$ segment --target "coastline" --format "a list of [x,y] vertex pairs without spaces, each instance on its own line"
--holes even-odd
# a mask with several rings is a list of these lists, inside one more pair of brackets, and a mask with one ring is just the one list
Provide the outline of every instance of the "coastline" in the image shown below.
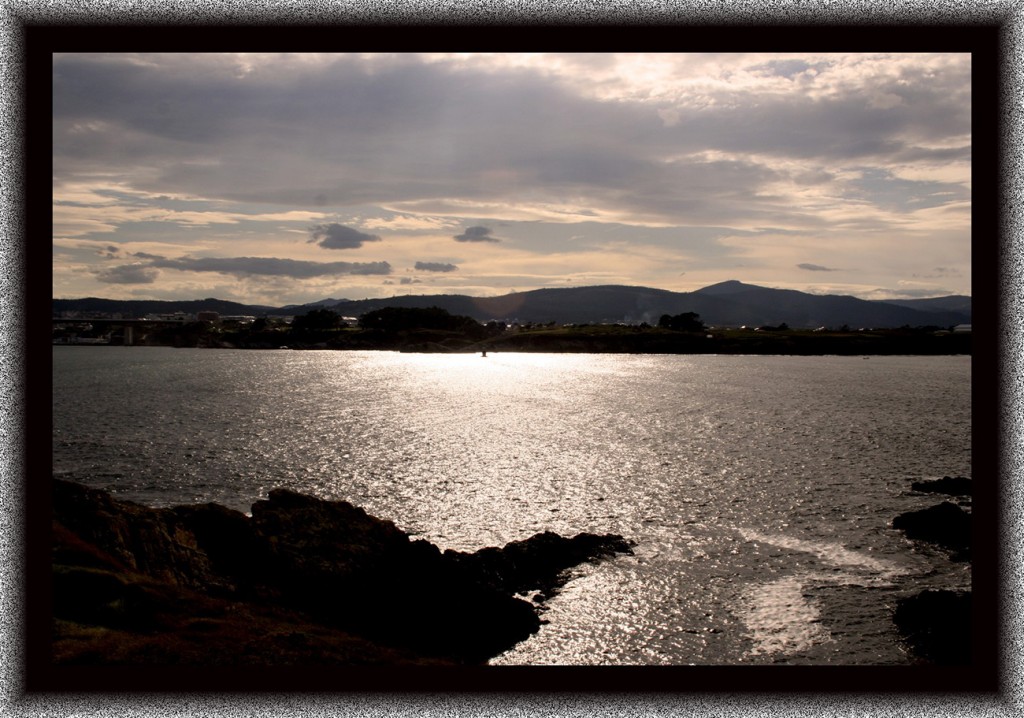
[[[494,352],[666,354],[701,355],[885,356],[890,355],[947,356],[972,354],[972,334],[898,329],[828,332],[809,330],[763,331],[751,329],[717,330],[695,333],[649,328],[603,325],[549,328],[526,331],[507,331],[484,337],[454,331],[420,330],[385,332],[377,330],[339,329],[313,332],[284,330],[257,332],[244,330],[224,331],[206,325],[181,327],[138,337],[133,345],[187,348],[326,350],[374,350],[419,353],[471,353]],[[119,341],[107,343],[65,344],[69,346],[121,346]]]
[[[285,490],[271,491],[269,498],[253,505],[252,517],[213,503],[159,510],[115,499],[106,492],[53,479],[53,664],[69,666],[133,665],[258,666],[478,666],[539,630],[542,605],[567,579],[566,568],[631,552],[631,543],[620,536],[583,534],[568,538],[548,533],[471,554],[441,550],[344,501],[326,501]],[[532,601],[520,597],[535,591]]]

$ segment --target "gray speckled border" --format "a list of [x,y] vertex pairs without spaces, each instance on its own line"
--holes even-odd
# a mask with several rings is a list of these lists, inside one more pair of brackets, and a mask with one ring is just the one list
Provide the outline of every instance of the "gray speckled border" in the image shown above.
[[[1019,429],[1023,418],[1024,272],[1022,167],[1024,163],[1023,0],[882,2],[878,1],[739,0],[719,3],[712,0],[580,0],[558,3],[543,0],[461,1],[404,0],[245,2],[241,0],[210,0],[206,2],[135,0],[100,2],[53,0],[45,6],[30,0],[1,0],[0,5],[0,229],[0,565],[0,714],[14,716],[236,716],[240,715],[323,716],[584,716],[601,715],[634,716],[848,715],[873,716],[1021,715],[1024,689],[1020,663],[1022,651],[1021,521],[1024,514],[1020,478],[1024,448]],[[998,270],[1003,289],[1000,346],[1003,357],[1002,435],[1004,584],[1003,689],[999,695],[922,695],[618,694],[481,695],[473,694],[301,695],[23,694],[21,622],[24,608],[21,586],[23,467],[21,455],[24,348],[20,334],[24,282],[21,87],[22,29],[26,23],[123,22],[129,14],[142,22],[255,23],[310,16],[326,21],[405,23],[435,21],[499,23],[512,21],[637,23],[688,22],[720,23],[812,22],[843,23],[940,22],[962,24],[985,20],[1002,25],[1006,44],[1003,60],[1006,75],[1001,149],[1004,195],[1000,206],[1004,263]]]

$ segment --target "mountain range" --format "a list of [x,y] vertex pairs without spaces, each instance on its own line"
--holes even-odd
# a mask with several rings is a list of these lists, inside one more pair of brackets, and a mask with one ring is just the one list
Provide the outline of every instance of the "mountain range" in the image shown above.
[[124,316],[142,316],[153,313],[216,311],[224,315],[301,315],[313,309],[329,309],[345,316],[357,316],[384,307],[441,308],[453,314],[469,316],[481,321],[498,320],[540,323],[657,323],[661,315],[694,312],[709,326],[775,326],[784,323],[793,328],[840,327],[950,326],[971,323],[971,297],[958,295],[927,299],[865,300],[843,295],[817,295],[793,290],[775,289],[730,280],[685,293],[651,288],[613,285],[541,289],[492,297],[473,297],[465,295],[410,295],[361,300],[327,299],[307,304],[276,307],[243,304],[214,299],[179,301],[113,300],[93,298],[53,300],[54,317],[65,311],[120,313]]

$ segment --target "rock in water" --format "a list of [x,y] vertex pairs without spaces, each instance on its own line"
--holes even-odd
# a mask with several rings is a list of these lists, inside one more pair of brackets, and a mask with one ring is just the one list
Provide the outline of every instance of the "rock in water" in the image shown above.
[[964,560],[969,557],[971,544],[971,514],[948,501],[922,510],[907,512],[899,515],[893,521],[893,528],[903,530],[909,538],[933,543],[955,552],[953,557]]
[[968,496],[972,495],[972,482],[970,478],[962,477],[952,477],[946,476],[940,479],[925,481],[914,481],[911,486],[913,490],[922,492],[937,493],[941,493],[953,496]]
[[894,621],[916,655],[928,661],[944,665],[964,665],[971,662],[971,593],[967,591],[937,590],[927,590],[900,601],[894,615]]
[[582,533],[568,539],[552,532],[543,532],[521,541],[511,542],[503,548],[485,548],[471,554],[446,550],[445,555],[457,564],[481,576],[495,590],[512,593],[524,593],[535,589],[550,597],[566,581],[565,571],[571,567],[617,553],[632,554],[632,545],[620,536],[611,534],[601,535]]

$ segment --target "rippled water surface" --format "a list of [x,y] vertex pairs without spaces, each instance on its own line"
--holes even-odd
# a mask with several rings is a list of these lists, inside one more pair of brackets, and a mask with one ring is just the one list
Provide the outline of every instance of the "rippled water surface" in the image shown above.
[[938,551],[912,545],[889,525],[897,513],[936,504],[936,497],[910,493],[910,481],[970,473],[970,357],[787,357],[531,354],[447,355],[379,352],[203,350],[133,347],[54,347],[54,474],[112,491],[120,497],[152,505],[214,501],[245,511],[275,486],[353,502],[444,548],[471,550],[527,537],[539,531],[619,533],[637,542],[635,554],[584,567],[548,605],[542,630],[493,663],[575,664],[900,663],[908,661],[892,628],[892,607],[899,597],[928,586],[966,586],[970,571]]

